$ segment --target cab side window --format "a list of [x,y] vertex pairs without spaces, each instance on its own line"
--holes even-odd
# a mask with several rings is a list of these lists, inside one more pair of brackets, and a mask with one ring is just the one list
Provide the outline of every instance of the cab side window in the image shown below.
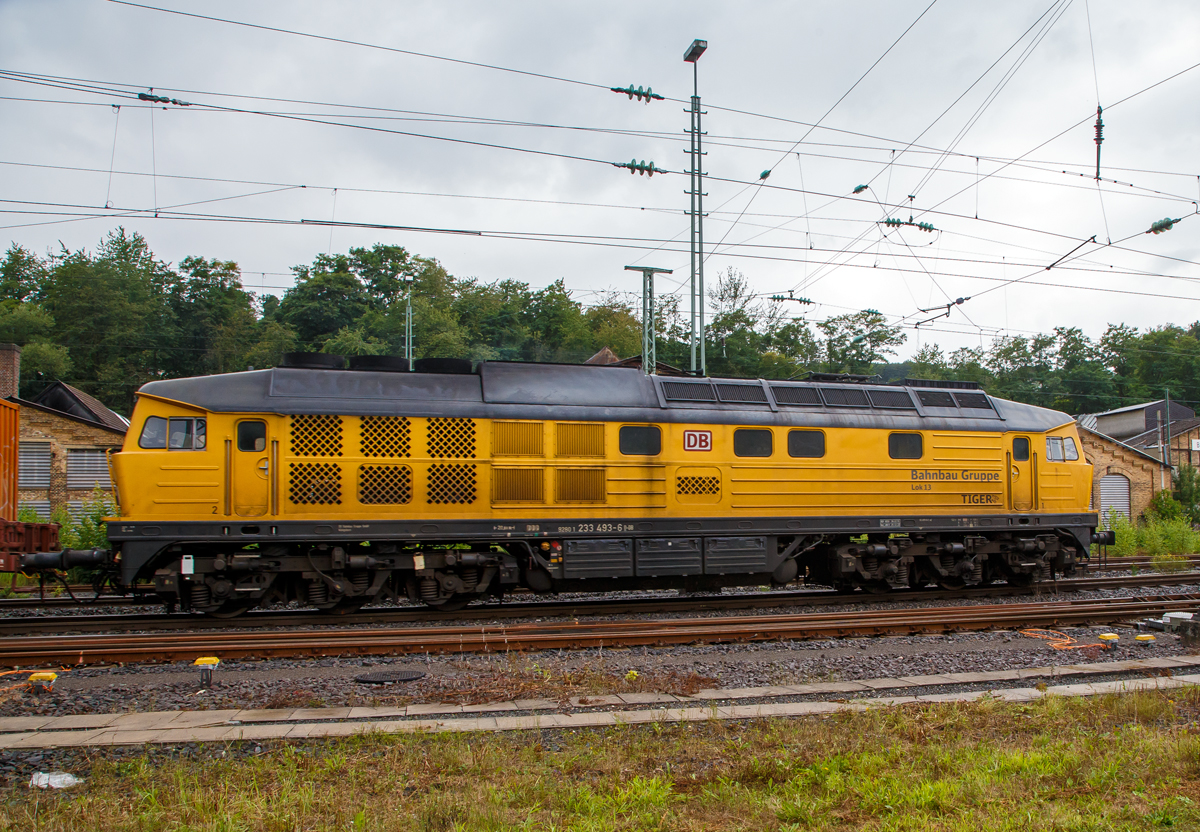
[[1028,437],[1015,437],[1013,440],[1013,461],[1028,461],[1030,458],[1030,443]]
[[644,455],[649,456],[658,455],[661,451],[661,431],[657,426],[647,425],[627,425],[621,427],[619,431],[619,450],[622,455]]
[[266,426],[264,421],[240,421],[237,426],[237,447],[239,451],[256,452],[264,451],[266,447]]
[[206,446],[206,419],[151,417],[146,418],[138,443],[140,448],[153,449],[184,450],[203,450]]
[[1065,459],[1069,461],[1075,461],[1079,459],[1079,453],[1074,439],[1070,437],[1064,438]]
[[1062,438],[1056,437],[1047,437],[1046,444],[1046,455],[1047,461],[1058,462],[1064,461],[1064,443]]
[[733,445],[735,455],[741,457],[770,457],[773,452],[773,441],[772,432],[768,429],[737,429],[734,433],[734,441]]
[[889,456],[894,459],[920,459],[923,455],[923,444],[921,434],[911,433],[891,433],[888,439]]
[[822,431],[808,430],[791,430],[788,434],[788,454],[794,458],[822,458],[825,454],[825,436]]

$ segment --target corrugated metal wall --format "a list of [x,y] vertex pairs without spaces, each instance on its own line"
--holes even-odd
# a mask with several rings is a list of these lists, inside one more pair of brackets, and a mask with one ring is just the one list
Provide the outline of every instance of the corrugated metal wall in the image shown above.
[[47,442],[20,442],[19,447],[19,488],[24,489],[46,489],[50,487],[51,465],[51,445]]
[[18,492],[18,457],[19,409],[16,405],[0,399],[0,518],[12,521],[16,521]]
[[1122,513],[1128,520],[1131,516],[1130,501],[1130,482],[1125,476],[1118,474],[1109,474],[1100,479],[1100,512],[1102,521],[1107,524],[1108,516],[1110,511]]
[[83,449],[69,449],[67,453],[67,489],[91,489],[97,486],[103,489],[111,489],[111,480],[105,450]]

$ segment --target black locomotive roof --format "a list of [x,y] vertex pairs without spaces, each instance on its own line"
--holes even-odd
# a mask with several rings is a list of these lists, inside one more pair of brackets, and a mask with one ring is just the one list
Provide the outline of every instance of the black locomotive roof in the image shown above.
[[295,414],[388,415],[550,420],[713,423],[722,424],[988,431],[1045,431],[1070,422],[1072,418],[1060,412],[987,396],[980,391],[940,390],[899,386],[733,379],[685,379],[643,375],[639,369],[584,365],[483,362],[473,374],[416,373],[284,368],[149,382],[139,392],[193,405],[213,412]]

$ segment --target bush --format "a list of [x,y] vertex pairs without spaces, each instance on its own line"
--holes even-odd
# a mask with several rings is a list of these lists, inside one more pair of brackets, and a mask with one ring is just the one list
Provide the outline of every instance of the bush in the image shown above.
[[1116,539],[1110,551],[1115,556],[1128,557],[1139,553],[1150,556],[1158,567],[1160,558],[1166,565],[1168,557],[1194,554],[1200,551],[1200,532],[1193,529],[1188,519],[1182,516],[1175,519],[1163,519],[1150,512],[1140,524],[1135,525],[1122,513],[1109,510],[1105,525],[1116,533]]
[[1115,542],[1112,547],[1112,553],[1117,556],[1128,557],[1135,555],[1138,550],[1138,530],[1123,513],[1110,509],[1105,519],[1105,525],[1115,532]]
[[106,536],[106,524],[103,518],[118,515],[118,507],[109,494],[97,488],[88,499],[84,500],[78,518],[73,518],[67,510],[61,507],[53,512],[48,519],[29,506],[19,507],[17,518],[19,522],[42,523],[52,522],[59,524],[59,540],[62,548],[86,549],[91,548],[112,548]]
[[1185,515],[1184,506],[1179,502],[1167,490],[1159,490],[1152,498],[1147,509],[1147,513],[1152,519],[1167,520],[1171,521],[1183,519]]

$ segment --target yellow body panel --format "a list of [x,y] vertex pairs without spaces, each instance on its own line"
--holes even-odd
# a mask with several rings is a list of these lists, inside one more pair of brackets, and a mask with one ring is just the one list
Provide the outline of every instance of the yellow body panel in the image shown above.
[[[825,428],[825,455],[817,459],[789,457],[787,427],[770,427],[774,444],[770,457],[738,457],[733,454],[735,425],[661,424],[661,453],[653,456],[623,456],[619,450],[620,423],[214,413],[144,395],[138,401],[123,451],[114,457],[114,471],[122,497],[121,516],[131,520],[293,519],[317,517],[334,521],[385,519],[578,519],[582,518],[939,515],[1085,512],[1088,508],[1092,470],[1086,461],[1046,462],[1046,436],[1070,437],[1081,447],[1073,422],[1045,434],[967,431],[899,431],[922,435],[921,459],[891,459],[887,429]],[[206,418],[208,442],[203,450],[157,450],[138,447],[143,424],[149,416]],[[265,427],[262,445],[239,447],[240,422],[261,422]],[[1030,460],[1013,460],[1013,439],[1019,435],[1029,439]]]

